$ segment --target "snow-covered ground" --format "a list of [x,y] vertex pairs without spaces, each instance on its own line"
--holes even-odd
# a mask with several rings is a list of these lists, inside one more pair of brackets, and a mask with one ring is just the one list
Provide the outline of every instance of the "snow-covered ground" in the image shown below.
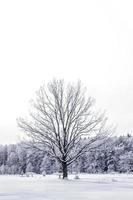
[[9,175],[6,176],[2,175],[0,177],[0,200],[133,200],[133,175],[119,174],[115,174],[89,175],[85,175],[81,174],[79,179],[75,180],[73,175],[69,175],[69,180],[64,180],[58,179],[57,175],[50,175],[45,177],[37,175],[38,176],[30,177],[11,176]]

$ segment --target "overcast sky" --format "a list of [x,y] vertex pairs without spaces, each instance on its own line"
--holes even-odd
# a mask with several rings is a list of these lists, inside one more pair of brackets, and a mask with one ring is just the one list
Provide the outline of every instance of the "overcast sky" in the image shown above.
[[13,1],[1,0],[0,3],[0,143],[11,143],[16,142],[21,134],[17,127],[16,122],[17,117],[26,115],[29,108],[29,100],[34,97],[35,91],[44,83],[54,78],[63,78],[67,81],[77,81],[79,78],[88,89],[88,94],[96,99],[96,105],[103,110],[106,110],[106,114],[109,118],[110,122],[119,125],[115,134],[124,134],[129,133],[133,134],[133,1],[125,0],[89,0],[85,1],[83,0],[77,1],[70,0],[65,1],[51,0],[45,1],[31,0]]

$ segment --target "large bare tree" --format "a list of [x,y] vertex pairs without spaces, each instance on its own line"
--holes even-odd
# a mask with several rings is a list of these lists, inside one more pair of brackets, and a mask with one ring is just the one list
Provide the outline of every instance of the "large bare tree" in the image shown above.
[[32,112],[30,112],[31,119],[29,121],[25,119],[21,118],[18,119],[18,126],[22,129],[27,133],[28,137],[32,139],[32,143],[34,147],[39,149],[43,146],[47,147],[49,154],[57,159],[62,166],[63,178],[66,178],[68,175],[68,171],[67,169],[70,164],[78,158],[84,153],[90,149],[95,147],[103,143],[109,134],[109,130],[105,127],[106,121],[104,114],[96,113],[93,110],[94,99],[90,97],[87,97],[84,86],[83,88],[79,81],[76,85],[68,83],[67,86],[63,80],[54,80],[48,83],[47,87],[42,86],[36,94],[36,97],[32,104],[33,108]]

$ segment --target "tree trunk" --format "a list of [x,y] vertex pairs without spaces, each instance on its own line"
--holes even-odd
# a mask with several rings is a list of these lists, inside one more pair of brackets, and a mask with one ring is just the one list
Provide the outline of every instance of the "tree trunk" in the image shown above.
[[68,176],[67,163],[66,162],[62,162],[62,167],[63,175],[63,179],[67,178]]

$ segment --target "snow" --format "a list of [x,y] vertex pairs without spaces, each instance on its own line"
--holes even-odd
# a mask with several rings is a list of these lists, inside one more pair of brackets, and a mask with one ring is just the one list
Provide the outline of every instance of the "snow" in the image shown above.
[[94,174],[79,174],[80,179],[74,179],[74,175],[70,175],[68,180],[64,180],[58,179],[57,175],[47,175],[44,177],[41,175],[35,175],[32,177],[21,177],[18,175],[0,175],[0,200],[107,200],[133,200],[133,174],[98,174],[100,175]]

